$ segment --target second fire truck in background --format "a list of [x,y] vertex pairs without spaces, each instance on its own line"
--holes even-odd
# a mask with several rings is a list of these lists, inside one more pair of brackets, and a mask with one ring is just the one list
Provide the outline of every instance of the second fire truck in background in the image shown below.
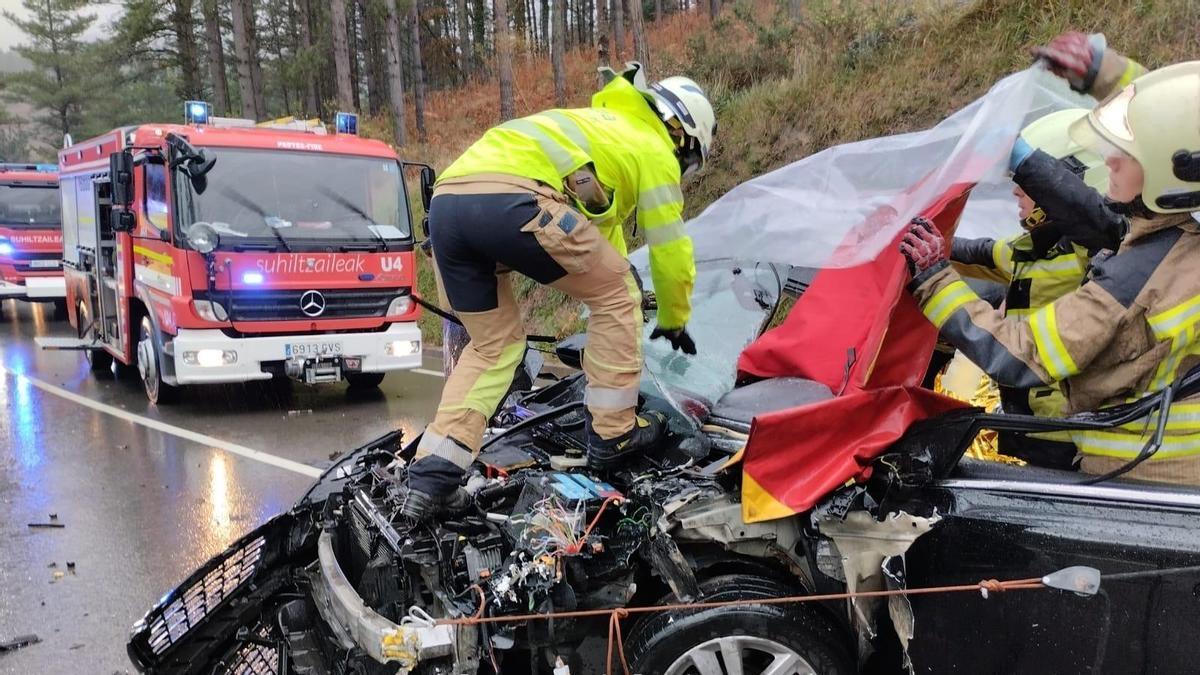
[[38,302],[54,302],[60,315],[65,308],[65,289],[61,267],[62,239],[57,170],[56,165],[0,163],[0,299],[12,298]]

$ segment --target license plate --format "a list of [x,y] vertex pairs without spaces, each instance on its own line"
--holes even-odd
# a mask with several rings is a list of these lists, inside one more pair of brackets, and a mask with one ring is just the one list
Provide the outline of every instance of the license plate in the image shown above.
[[57,260],[33,260],[29,262],[29,267],[34,268],[58,268],[61,263]]
[[295,343],[289,343],[285,345],[285,356],[289,358],[294,357],[300,357],[309,358],[314,357],[337,356],[343,354],[343,346],[341,342],[331,341],[325,342]]

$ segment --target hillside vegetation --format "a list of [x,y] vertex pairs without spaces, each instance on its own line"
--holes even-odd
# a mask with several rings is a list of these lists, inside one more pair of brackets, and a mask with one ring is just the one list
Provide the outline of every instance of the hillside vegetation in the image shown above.
[[[1002,0],[898,2],[859,0],[805,0],[802,20],[798,25],[785,16],[786,3],[744,1],[730,5],[715,23],[697,12],[671,16],[650,29],[651,77],[680,73],[692,76],[708,89],[718,108],[719,129],[715,153],[707,169],[684,189],[690,216],[739,183],[835,144],[929,127],[986,91],[1000,77],[1030,65],[1029,49],[1068,29],[1107,33],[1110,44],[1153,68],[1200,55],[1200,4],[1192,0]],[[401,148],[403,156],[426,159],[442,169],[486,127],[499,122],[495,82],[477,81],[464,88],[432,94],[429,104],[429,143]],[[578,308],[551,292],[524,281],[518,284],[535,332],[560,334],[578,327]],[[518,115],[553,107],[553,87],[549,63],[530,59],[516,62]],[[593,54],[579,50],[568,59],[570,105],[585,106],[596,84]],[[431,276],[424,272],[421,282],[427,297],[434,297]],[[439,322],[426,319],[427,335],[436,342]],[[386,119],[368,125],[373,133],[386,136]]]

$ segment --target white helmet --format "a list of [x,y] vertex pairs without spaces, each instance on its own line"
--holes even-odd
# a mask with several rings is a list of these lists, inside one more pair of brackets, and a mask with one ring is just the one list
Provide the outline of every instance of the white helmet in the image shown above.
[[682,130],[684,137],[676,151],[685,177],[701,168],[708,158],[717,126],[714,109],[704,92],[692,79],[681,76],[673,76],[661,80],[649,86],[647,92],[659,114],[668,127]]
[[1138,160],[1144,173],[1142,200],[1149,210],[1160,213],[1171,213],[1200,211],[1200,74],[1200,60],[1175,64],[1145,74],[1108,98],[1071,127],[1071,136],[1082,145],[1095,148],[1105,155],[1119,151]]

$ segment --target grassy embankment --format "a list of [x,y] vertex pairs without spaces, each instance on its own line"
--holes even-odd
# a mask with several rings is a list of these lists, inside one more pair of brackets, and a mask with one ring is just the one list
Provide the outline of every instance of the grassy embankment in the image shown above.
[[[707,88],[718,108],[719,128],[717,150],[707,169],[685,189],[688,215],[693,215],[736,184],[834,144],[928,127],[978,96],[1003,75],[1029,66],[1028,49],[1068,29],[1105,32],[1111,45],[1153,67],[1200,56],[1200,4],[1194,0],[922,0],[904,3],[881,0],[805,0],[803,21],[795,24],[783,11],[787,3],[742,0],[728,6],[716,23],[699,14],[679,15],[648,26],[653,76],[687,73]],[[402,147],[401,155],[444,167],[485,128],[499,121],[496,82],[482,79],[459,89],[431,94],[428,107],[429,142]],[[517,291],[527,310],[530,332],[564,334],[578,326],[578,308],[553,292],[522,279]],[[553,107],[553,84],[547,60],[519,57],[515,65],[518,115]],[[593,53],[582,50],[568,55],[569,104],[585,106],[596,82]],[[428,340],[439,342],[440,322],[429,317],[422,321]],[[366,121],[367,132],[387,138],[387,120]],[[423,266],[420,287],[427,297],[435,297],[431,273]]]

